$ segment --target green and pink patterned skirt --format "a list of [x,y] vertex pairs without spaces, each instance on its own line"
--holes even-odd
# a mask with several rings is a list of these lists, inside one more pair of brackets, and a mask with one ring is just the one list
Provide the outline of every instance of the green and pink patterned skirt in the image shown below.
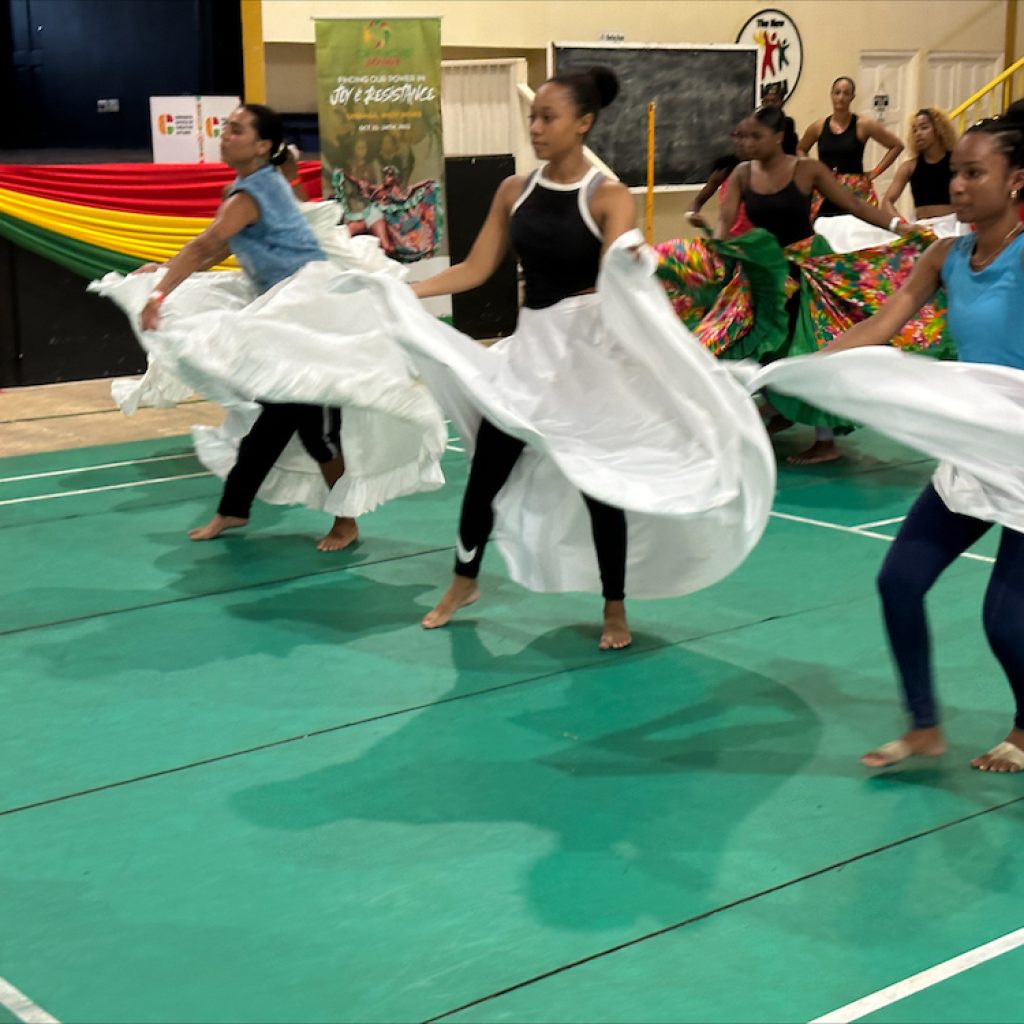
[[[917,259],[936,238],[928,231],[913,232],[893,243],[850,253],[834,254],[822,236],[815,235],[783,248],[769,232],[756,228],[745,235],[723,241],[699,239],[671,240],[655,247],[659,255],[658,275],[680,319],[716,357],[732,359],[750,359],[763,363],[819,350],[853,325],[871,316],[904,282]],[[957,357],[946,326],[945,294],[941,290],[892,341],[897,347],[942,358]],[[779,412],[796,422],[822,426],[845,427],[849,424],[797,400],[773,394],[770,399]]]

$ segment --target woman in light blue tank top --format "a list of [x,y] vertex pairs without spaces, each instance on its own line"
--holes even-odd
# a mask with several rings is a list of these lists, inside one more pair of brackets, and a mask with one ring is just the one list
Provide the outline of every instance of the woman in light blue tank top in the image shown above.
[[[983,121],[970,128],[953,151],[950,199],[960,221],[976,225],[975,234],[939,242],[928,249],[900,291],[873,317],[858,325],[830,347],[834,350],[887,343],[943,283],[947,293],[949,326],[961,360],[1024,369],[1024,227],[1019,218],[1020,193],[1024,185],[1024,121],[1004,116]],[[929,636],[924,605],[925,594],[943,571],[994,524],[971,514],[973,501],[940,478],[941,470],[913,506],[888,554],[878,580],[890,643],[901,680],[911,726],[902,737],[864,755],[861,762],[870,767],[886,767],[911,756],[937,756],[946,750],[933,691]],[[1014,773],[1024,768],[1024,534],[1004,526],[984,603],[983,623],[989,643],[1007,676],[1017,704],[1014,724],[1005,740],[970,763],[978,770]]]
[[[301,213],[279,168],[288,158],[281,119],[273,110],[258,104],[243,104],[232,113],[224,125],[221,141],[221,158],[237,173],[211,225],[168,262],[159,289],[152,293],[140,316],[144,331],[158,328],[161,305],[168,294],[194,273],[214,267],[232,252],[260,293],[266,292],[313,262],[327,259]],[[340,410],[294,403],[263,403],[258,419],[239,446],[237,461],[228,476],[218,511],[210,522],[189,532],[193,540],[211,540],[225,530],[246,525],[257,491],[296,432],[310,456],[318,463],[328,488],[333,487],[345,470],[340,445]],[[340,550],[353,542],[359,533],[354,519],[335,516],[334,524],[317,546],[322,550]],[[152,263],[141,270],[158,269]]]

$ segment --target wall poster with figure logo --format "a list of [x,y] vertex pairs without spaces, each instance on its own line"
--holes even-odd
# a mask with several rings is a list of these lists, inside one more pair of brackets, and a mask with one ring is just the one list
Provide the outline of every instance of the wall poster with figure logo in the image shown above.
[[347,19],[317,19],[315,23],[318,106],[325,195],[334,194],[342,209],[343,220],[352,234],[372,234],[390,257],[405,263],[425,263],[436,271],[436,260],[446,254],[444,176],[440,94],[441,74],[440,19],[411,17],[385,20]]
[[801,37],[793,20],[782,11],[775,9],[764,9],[750,17],[737,35],[736,42],[756,45],[758,49],[757,74],[757,90],[759,98],[764,97],[766,87],[770,85],[781,87],[783,102],[789,99],[795,90],[802,70],[803,58]]

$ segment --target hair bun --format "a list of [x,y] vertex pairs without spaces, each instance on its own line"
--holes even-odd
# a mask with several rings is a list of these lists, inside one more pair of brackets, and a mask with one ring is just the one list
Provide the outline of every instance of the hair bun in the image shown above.
[[1018,100],[1011,103],[1004,112],[1003,117],[1012,124],[1012,126],[1020,130],[1024,130],[1024,100]]
[[588,69],[586,73],[593,81],[599,97],[601,108],[607,107],[617,96],[620,90],[618,78],[613,70],[605,66],[598,65]]
[[286,161],[289,154],[288,146],[282,141],[272,152],[269,158],[269,163],[275,166],[282,166]]

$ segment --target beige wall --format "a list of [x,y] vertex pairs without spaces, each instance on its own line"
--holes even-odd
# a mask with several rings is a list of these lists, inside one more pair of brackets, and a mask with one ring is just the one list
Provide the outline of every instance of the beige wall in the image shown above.
[[[787,108],[800,130],[829,111],[828,94],[831,81],[841,73],[856,76],[862,51],[918,51],[923,76],[926,56],[931,51],[1003,52],[1007,0],[738,0],[472,0],[368,0],[262,0],[263,29],[266,46],[268,103],[285,110],[314,111],[313,48],[313,17],[397,17],[403,15],[441,16],[444,58],[525,55],[530,62],[530,81],[543,76],[543,50],[549,41],[597,40],[603,31],[623,32],[627,42],[697,43],[732,42],[749,15],[775,5],[791,16],[801,33],[804,51],[803,75]],[[656,205],[656,237],[678,235],[687,195],[658,195]],[[1018,54],[1024,52],[1024,25],[1018,23]]]

